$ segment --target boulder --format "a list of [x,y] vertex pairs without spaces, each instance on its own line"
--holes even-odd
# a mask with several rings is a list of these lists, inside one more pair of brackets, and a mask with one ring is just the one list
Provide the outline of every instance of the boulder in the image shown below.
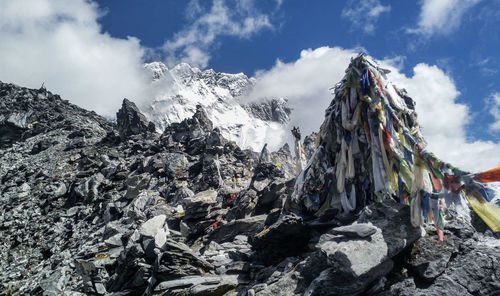
[[325,258],[327,263],[330,268],[325,270],[314,280],[306,291],[306,295],[323,295],[329,291],[330,295],[359,295],[365,291],[371,283],[381,278],[391,271],[393,264],[391,259],[417,240],[421,236],[420,228],[412,226],[409,219],[409,208],[391,200],[387,200],[383,202],[373,204],[369,209],[370,215],[365,213],[359,220],[352,225],[334,228],[320,237],[316,247]]
[[144,236],[153,237],[155,237],[158,232],[161,228],[162,229],[165,223],[166,219],[166,215],[159,215],[157,216],[152,218],[142,224],[139,230],[140,234]]

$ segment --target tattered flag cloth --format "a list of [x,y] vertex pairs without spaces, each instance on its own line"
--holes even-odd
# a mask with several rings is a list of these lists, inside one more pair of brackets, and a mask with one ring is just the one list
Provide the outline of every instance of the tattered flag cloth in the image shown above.
[[297,179],[292,199],[302,207],[304,213],[318,216],[328,208],[336,208],[340,213],[359,212],[368,204],[390,196],[411,208],[411,222],[416,226],[426,223],[434,224],[437,230],[439,239],[442,240],[445,221],[451,204],[461,204],[465,199],[492,230],[500,231],[500,206],[493,202],[500,200],[500,190],[493,190],[489,182],[500,182],[500,167],[492,170],[476,174],[465,172],[441,160],[425,149],[426,143],[421,133],[414,108],[415,104],[404,89],[400,89],[388,82],[385,75],[390,71],[380,68],[374,63],[360,55],[351,61],[344,78],[334,88],[335,96],[325,113],[325,118],[318,135],[318,147]]
[[471,194],[466,194],[466,198],[473,209],[484,222],[495,232],[500,231],[500,207],[496,204],[488,202],[477,193],[473,193]]
[[500,167],[497,167],[497,168],[480,173],[476,174],[475,178],[476,177],[479,181],[486,183],[491,182],[500,182]]

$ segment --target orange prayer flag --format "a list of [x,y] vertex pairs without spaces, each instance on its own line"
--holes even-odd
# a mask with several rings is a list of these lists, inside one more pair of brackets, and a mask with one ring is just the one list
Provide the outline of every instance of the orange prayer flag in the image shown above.
[[500,167],[498,167],[487,171],[476,174],[476,177],[481,181],[485,183],[492,182],[500,181]]

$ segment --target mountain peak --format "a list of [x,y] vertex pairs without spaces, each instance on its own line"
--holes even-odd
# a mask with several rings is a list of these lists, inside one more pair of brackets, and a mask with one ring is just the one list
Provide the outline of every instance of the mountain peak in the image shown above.
[[156,61],[157,62],[152,62],[144,65],[144,67],[149,73],[153,79],[155,81],[164,77],[166,72],[168,72],[168,68],[164,63]]
[[185,63],[178,64],[169,71],[158,62],[145,65],[153,74],[153,82],[158,92],[152,97],[150,102],[143,102],[141,109],[155,124],[160,130],[164,130],[169,124],[181,121],[192,116],[199,105],[203,106],[207,116],[226,138],[236,142],[241,148],[250,148],[255,151],[259,151],[267,140],[265,136],[272,133],[276,136],[269,142],[270,146],[277,149],[282,145],[281,140],[286,130],[283,126],[289,119],[290,110],[286,105],[286,100],[281,98],[271,99],[246,104],[244,100],[245,96],[255,86],[255,79],[247,77],[244,73],[233,74],[216,72],[212,68],[202,71]]

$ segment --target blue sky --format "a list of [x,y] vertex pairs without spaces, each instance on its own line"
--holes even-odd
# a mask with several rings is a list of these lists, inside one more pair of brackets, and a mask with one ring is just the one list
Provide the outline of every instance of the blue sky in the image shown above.
[[[281,4],[271,1],[255,1],[255,12],[267,15],[272,26],[261,29],[250,37],[230,36],[221,33],[207,49],[211,57],[206,67],[229,73],[243,72],[251,76],[258,70],[271,68],[277,59],[286,62],[297,60],[301,50],[325,46],[349,48],[362,47],[371,55],[379,59],[390,58],[401,58],[403,74],[411,75],[414,64],[423,63],[439,66],[454,80],[460,93],[458,101],[468,104],[476,120],[469,127],[469,137],[482,139],[499,138],[499,132],[492,132],[487,128],[493,119],[486,109],[485,99],[493,93],[500,90],[500,28],[500,1],[462,1],[470,3],[455,24],[451,24],[453,16],[443,14],[448,20],[441,26],[430,27],[430,32],[411,32],[419,30],[422,1],[365,1],[369,10],[380,5],[382,11],[375,17],[367,17],[370,11],[361,7],[358,1],[288,1],[284,0]],[[143,46],[154,49],[160,47],[193,22],[188,16],[191,9],[188,1],[138,0],[99,0],[98,4],[108,12],[99,20],[105,31],[118,38],[134,36],[140,39]],[[211,10],[211,1],[201,1],[205,11]],[[458,1],[445,1],[457,6]]]
[[187,62],[194,66],[230,73],[243,72],[258,79],[258,94],[262,96],[283,96],[288,98],[292,107],[301,111],[295,122],[308,131],[316,130],[322,120],[323,110],[332,98],[327,89],[339,81],[350,57],[362,50],[392,70],[391,79],[401,87],[405,87],[416,101],[423,132],[433,151],[447,160],[471,167],[480,159],[483,167],[500,165],[500,0],[430,0],[406,1],[367,0],[363,1],[299,0],[193,0],[185,1],[163,0],[15,0],[0,0],[0,80],[37,88],[44,82],[50,90],[79,105],[107,116],[113,116],[124,96],[139,101],[151,95],[148,80],[142,69],[143,62],[161,60],[170,67],[180,62]]

